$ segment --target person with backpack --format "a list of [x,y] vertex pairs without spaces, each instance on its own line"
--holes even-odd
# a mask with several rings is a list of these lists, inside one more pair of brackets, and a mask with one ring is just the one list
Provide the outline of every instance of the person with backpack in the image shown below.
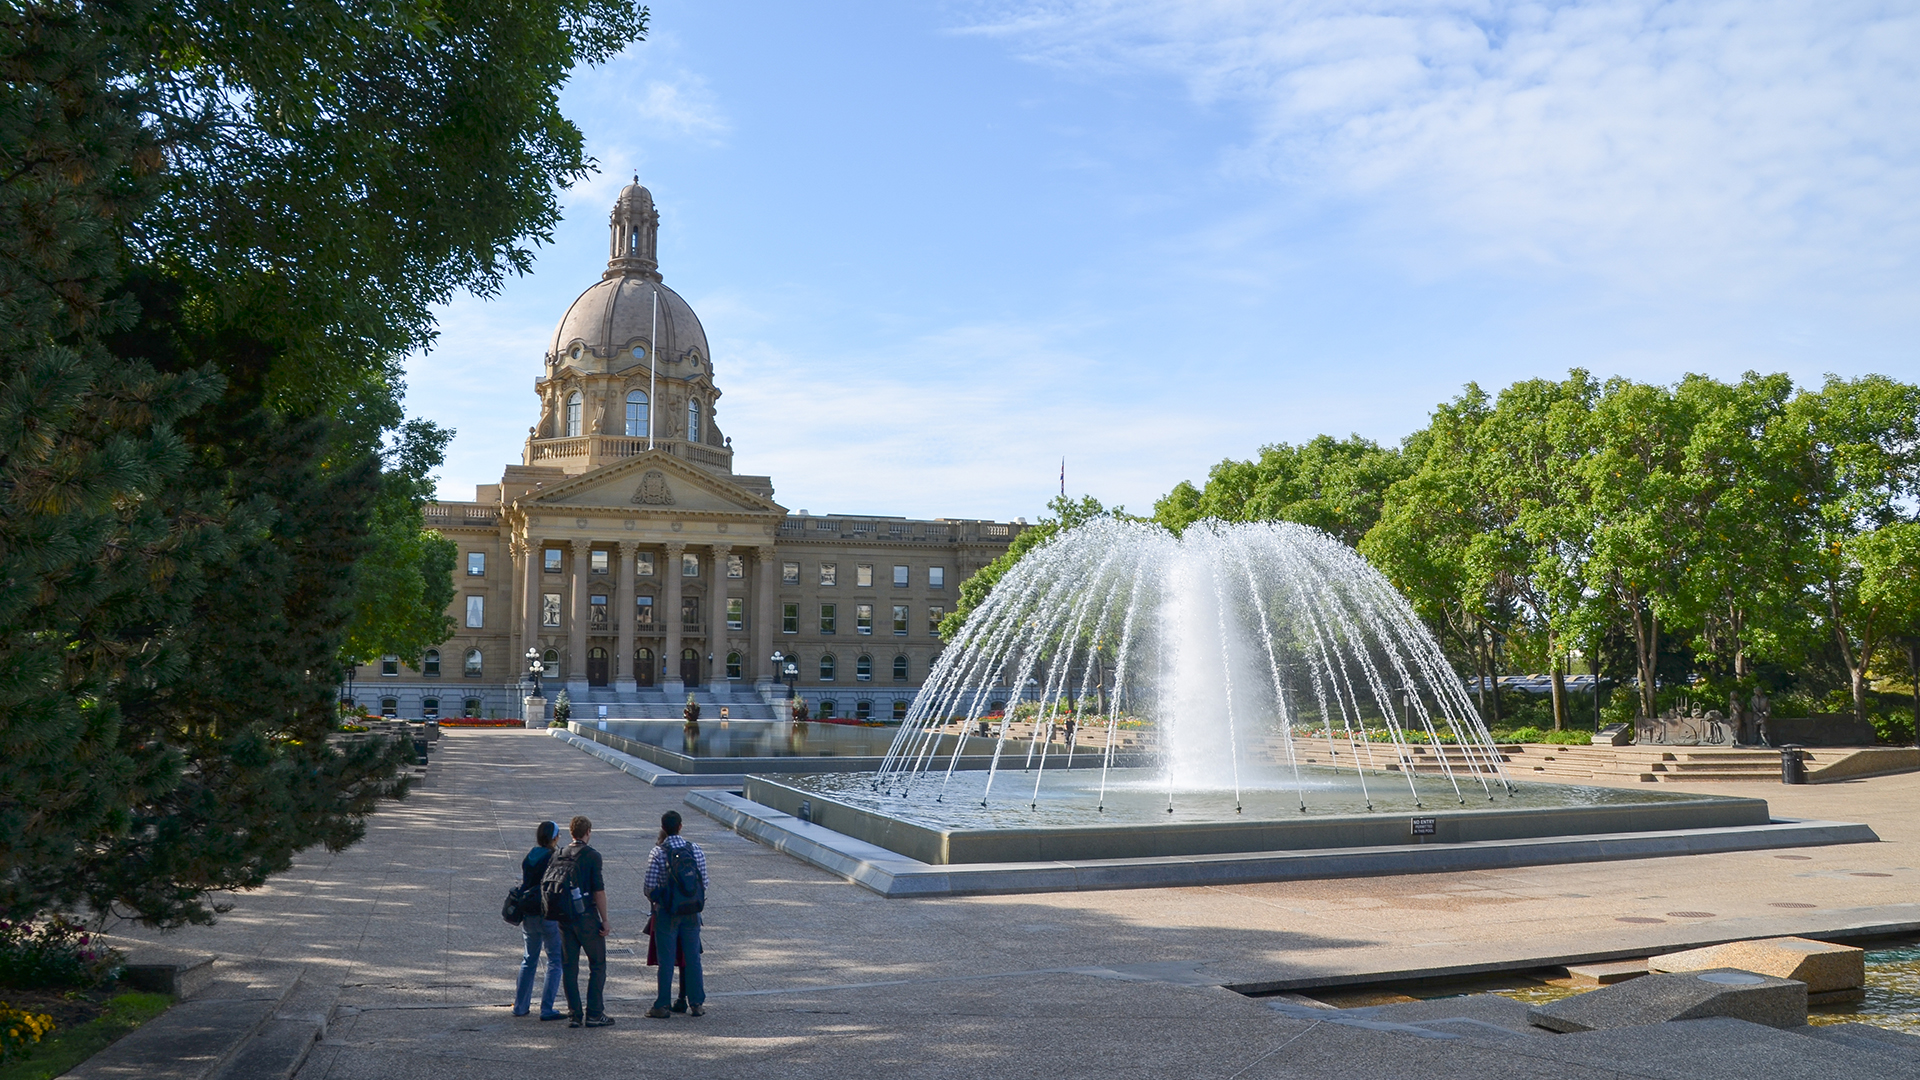
[[671,810],[661,816],[662,839],[651,851],[644,886],[652,907],[659,972],[657,999],[645,1016],[658,1019],[671,1019],[670,1003],[674,968],[685,958],[681,981],[690,1016],[704,1016],[704,988],[699,930],[709,881],[705,855],[701,848],[679,835],[683,823],[680,813]]
[[[593,823],[584,816],[573,817],[568,828],[574,842],[551,857],[540,882],[544,916],[559,923],[562,937],[564,982],[570,1027],[604,1027],[615,1022],[604,1013],[604,990],[606,979],[606,939],[609,929],[602,857],[589,843]],[[590,972],[584,1013],[579,990],[579,958],[583,950],[588,957]]]
[[553,855],[558,829],[556,822],[544,821],[536,829],[536,845],[523,860],[519,912],[525,940],[525,951],[519,974],[512,1016],[523,1017],[529,1014],[533,986],[543,946],[547,957],[547,974],[543,990],[540,1020],[547,1021],[562,1019],[564,1015],[554,1010],[562,970],[562,942],[559,922],[544,917],[541,900],[541,881],[548,862]]

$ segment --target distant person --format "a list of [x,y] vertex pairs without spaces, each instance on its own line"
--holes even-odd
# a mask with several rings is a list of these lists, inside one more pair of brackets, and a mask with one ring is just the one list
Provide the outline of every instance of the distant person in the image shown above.
[[[564,947],[564,979],[570,1027],[602,1027],[614,1023],[604,1012],[604,990],[606,979],[606,938],[609,930],[602,855],[589,845],[593,824],[584,816],[573,817],[568,828],[574,842],[554,854],[540,884],[546,915],[559,923]],[[579,956],[584,950],[590,963],[590,975],[584,1013],[579,992]]]
[[523,894],[535,898],[533,910],[524,910],[521,925],[525,939],[525,951],[519,974],[512,1016],[523,1017],[529,1014],[533,985],[543,947],[547,958],[547,972],[542,996],[541,1021],[560,1020],[566,1015],[554,1010],[562,969],[562,948],[560,924],[546,917],[539,908],[540,884],[549,860],[553,855],[558,829],[556,822],[544,821],[536,829],[536,845],[523,860]]
[[705,853],[696,845],[680,836],[682,817],[676,810],[663,813],[659,840],[651,852],[643,886],[653,908],[656,953],[659,965],[657,997],[653,1007],[645,1014],[648,1018],[669,1019],[673,971],[683,958],[682,988],[690,1016],[703,1016],[705,998],[700,936],[701,918],[709,881]]

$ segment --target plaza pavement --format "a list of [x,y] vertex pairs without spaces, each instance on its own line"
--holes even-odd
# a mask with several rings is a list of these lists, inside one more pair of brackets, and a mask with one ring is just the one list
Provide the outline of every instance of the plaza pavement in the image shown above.
[[[728,832],[681,804],[685,791],[646,785],[537,731],[448,731],[437,744],[428,779],[408,799],[373,816],[365,841],[339,854],[311,851],[263,890],[238,896],[216,926],[148,936],[236,961],[297,961],[310,978],[340,985],[340,1015],[299,1074],[300,1080],[435,1077],[516,1080],[532,1075],[697,1075],[709,1077],[1316,1077],[1488,1075],[1585,1077],[1742,1075],[1735,1056],[1664,1066],[1541,1054],[1553,1040],[1433,1040],[1292,1019],[1222,986],[1634,949],[1644,954],[1699,940],[1816,931],[1846,924],[1920,919],[1920,775],[1793,788],[1772,784],[1670,785],[1677,790],[1762,795],[1779,815],[1869,822],[1884,840],[1875,844],[1458,873],[1214,887],[890,901]],[[588,814],[605,859],[611,914],[609,1005],[616,1027],[580,1030],[507,1015],[522,937],[496,914],[539,820]],[[713,882],[705,922],[708,1016],[647,1021],[655,970],[645,966],[643,863],[664,809],[687,815],[686,834],[707,848]]]

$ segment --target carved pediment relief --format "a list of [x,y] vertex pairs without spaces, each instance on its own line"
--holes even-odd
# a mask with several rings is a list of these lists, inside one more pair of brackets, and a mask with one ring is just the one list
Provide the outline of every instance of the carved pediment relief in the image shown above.
[[630,501],[635,504],[644,505],[674,505],[674,497],[663,472],[657,469],[649,471],[643,476]]

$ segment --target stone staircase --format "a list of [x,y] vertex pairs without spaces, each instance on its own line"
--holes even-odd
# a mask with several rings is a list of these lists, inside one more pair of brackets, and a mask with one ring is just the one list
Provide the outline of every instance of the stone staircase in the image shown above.
[[[681,718],[687,696],[690,692],[700,707],[702,720],[718,720],[720,707],[728,708],[729,719],[774,720],[776,716],[772,705],[761,697],[752,685],[725,684],[720,686],[700,686],[670,698],[660,687],[622,693],[609,687],[595,687],[577,695],[569,691],[572,708],[571,719],[578,722],[591,722],[601,719],[632,719],[677,720]],[[607,709],[604,718],[598,713],[602,705]]]
[[[1780,752],[1762,748],[1753,749],[1525,744],[1504,744],[1499,748],[1507,773],[1515,779],[1598,782],[1780,782]],[[1429,748],[1416,746],[1410,754],[1412,768],[1419,773],[1441,772],[1443,754],[1447,766],[1457,772],[1469,770],[1471,758],[1457,747]],[[1810,749],[1804,751],[1811,780],[1818,779],[1819,770],[1857,752],[1849,749]]]

